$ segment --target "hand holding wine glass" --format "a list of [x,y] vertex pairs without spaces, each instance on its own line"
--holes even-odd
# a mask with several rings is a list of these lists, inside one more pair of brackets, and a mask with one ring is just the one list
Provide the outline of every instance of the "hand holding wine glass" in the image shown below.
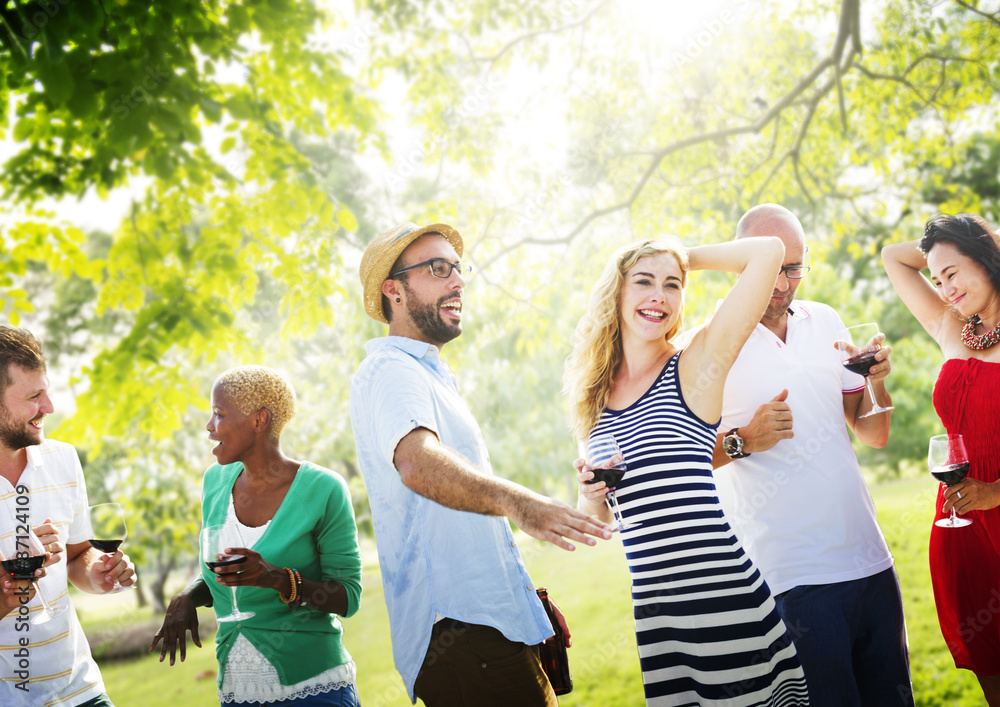
[[[928,465],[932,476],[945,485],[950,486],[964,480],[968,473],[970,464],[962,436],[945,434],[935,436],[930,438],[928,457]],[[971,519],[957,517],[953,503],[949,519],[939,519],[935,524],[940,527],[953,528],[963,527],[972,524]]]
[[9,510],[8,515],[9,520],[2,527],[10,529],[0,535],[0,563],[4,575],[3,579],[13,582],[24,581],[35,583],[36,594],[42,605],[42,609],[30,623],[34,624],[46,623],[66,609],[66,604],[53,606],[49,603],[37,581],[46,574],[42,566],[48,560],[48,554],[30,524],[19,522],[23,519]]
[[43,564],[43,567],[47,567],[57,564],[63,557],[64,546],[59,540],[58,529],[50,517],[48,518],[40,525],[32,527],[39,541],[45,549],[47,558]]
[[[113,570],[118,549],[127,537],[127,527],[122,508],[118,503],[96,504],[88,508],[88,516],[90,527],[90,537],[88,541],[90,545],[106,555],[102,559],[105,569]],[[119,576],[114,576],[113,585],[108,593],[116,593],[130,589],[134,586],[134,582],[128,586],[123,586],[119,580]],[[107,584],[109,575],[105,575],[102,583]]]
[[[202,559],[213,573],[219,568],[228,568],[245,563],[247,559],[246,555],[228,552],[234,548],[241,548],[244,544],[236,527],[220,524],[204,527],[201,534],[201,545]],[[225,616],[218,616],[218,622],[228,622],[252,618],[256,613],[240,611],[237,602],[237,590],[235,586],[230,586],[233,607],[231,613]]]
[[870,377],[871,369],[880,363],[875,357],[881,349],[884,336],[879,331],[877,324],[873,323],[867,323],[845,328],[840,331],[835,345],[841,354],[843,365],[849,370],[865,377],[865,385],[872,404],[872,410],[858,417],[863,418],[892,410],[893,407],[882,407],[878,403],[873,390]]
[[588,441],[587,450],[587,464],[594,475],[593,479],[584,483],[595,483],[603,481],[608,489],[605,495],[606,502],[613,512],[616,520],[608,529],[613,532],[640,526],[640,522],[626,522],[621,513],[615,494],[615,489],[621,482],[627,470],[627,463],[613,435],[607,434],[593,435]]

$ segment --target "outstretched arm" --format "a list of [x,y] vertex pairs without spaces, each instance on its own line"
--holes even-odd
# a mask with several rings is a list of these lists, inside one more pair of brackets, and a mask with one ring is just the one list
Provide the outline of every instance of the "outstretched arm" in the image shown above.
[[393,460],[404,484],[413,491],[452,509],[497,516],[508,516],[523,530],[533,537],[550,542],[566,550],[575,550],[569,539],[595,546],[593,536],[609,539],[612,535],[605,524],[563,503],[536,493],[520,485],[498,477],[481,474],[466,461],[442,445],[435,434],[426,428],[417,428],[405,436],[396,447]]
[[692,248],[688,252],[691,270],[719,270],[740,273],[739,279],[727,295],[711,320],[695,334],[680,361],[679,368],[682,390],[689,407],[704,420],[717,420],[721,413],[722,393],[726,378],[742,347],[765,311],[773,290],[784,255],[784,244],[777,237],[755,237],[719,244]]

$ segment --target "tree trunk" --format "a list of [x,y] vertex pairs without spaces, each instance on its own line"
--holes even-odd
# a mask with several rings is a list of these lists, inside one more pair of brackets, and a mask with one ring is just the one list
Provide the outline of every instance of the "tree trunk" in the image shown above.
[[135,576],[136,584],[134,585],[135,594],[138,608],[143,609],[147,606],[149,602],[144,590],[144,583],[139,580],[139,572],[138,568],[135,568]]
[[157,570],[157,578],[151,585],[151,591],[153,602],[154,612],[161,614],[165,613],[167,605],[164,592],[166,582],[175,565],[175,557],[170,556],[165,563],[158,563]]

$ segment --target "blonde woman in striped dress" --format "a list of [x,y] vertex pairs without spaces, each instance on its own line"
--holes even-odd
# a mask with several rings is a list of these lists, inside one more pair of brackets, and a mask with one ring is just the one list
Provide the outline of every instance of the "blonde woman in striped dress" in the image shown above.
[[[591,435],[613,433],[629,466],[615,493],[626,521],[639,524],[621,531],[631,576],[635,624],[647,706],[683,705],[796,707],[808,703],[805,679],[793,645],[764,580],[729,527],[717,498],[711,464],[727,373],[768,304],[785,251],[778,238],[760,238],[686,249],[674,240],[646,240],[617,250],[592,292],[587,313],[580,321],[565,378],[577,435],[583,444]],[[681,349],[672,339],[680,331],[688,270],[724,270],[740,276],[712,319]],[[594,473],[578,459],[579,509],[610,522],[604,481],[587,485]]]

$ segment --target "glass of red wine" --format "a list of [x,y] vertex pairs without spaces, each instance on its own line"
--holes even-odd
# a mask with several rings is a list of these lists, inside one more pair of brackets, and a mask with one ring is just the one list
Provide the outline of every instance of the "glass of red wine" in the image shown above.
[[606,502],[615,515],[615,521],[609,528],[611,532],[615,532],[640,526],[641,522],[625,521],[618,505],[615,494],[615,490],[627,471],[627,465],[624,457],[613,435],[609,434],[593,435],[588,441],[586,460],[595,476],[585,483],[596,483],[604,480],[607,487]]
[[[237,527],[228,525],[223,524],[204,527],[201,533],[201,550],[203,559],[210,570],[245,563],[247,558],[242,554],[227,553],[228,548],[243,547],[243,542]],[[236,587],[231,586],[233,608],[231,614],[217,617],[218,622],[227,622],[247,619],[254,616],[254,612],[240,611],[238,607]]]
[[[113,556],[127,536],[127,528],[122,507],[116,503],[105,503],[88,507],[88,516],[90,525],[89,544],[100,552]],[[113,588],[107,593],[117,593],[133,588],[122,586],[116,577]]]
[[878,363],[874,357],[882,345],[878,341],[880,334],[877,324],[867,323],[845,328],[840,331],[836,345],[842,356],[842,361],[845,368],[864,377],[867,390],[872,402],[872,409],[860,417],[867,417],[892,410],[894,407],[882,407],[877,403],[869,377],[870,368]]
[[[930,437],[928,464],[931,475],[947,486],[951,486],[965,479],[968,473],[970,464],[962,436],[955,434],[947,434]],[[950,517],[946,519],[942,518],[935,523],[938,527],[954,528],[963,527],[973,523],[970,519],[957,517],[954,504],[951,509]]]
[[46,623],[66,609],[65,605],[52,606],[47,602],[35,572],[44,565],[46,551],[29,523],[21,523],[19,518],[11,513],[9,522],[4,526],[5,530],[0,536],[0,561],[5,577],[13,581],[28,581],[36,583],[36,594],[43,607],[31,621],[35,625]]

